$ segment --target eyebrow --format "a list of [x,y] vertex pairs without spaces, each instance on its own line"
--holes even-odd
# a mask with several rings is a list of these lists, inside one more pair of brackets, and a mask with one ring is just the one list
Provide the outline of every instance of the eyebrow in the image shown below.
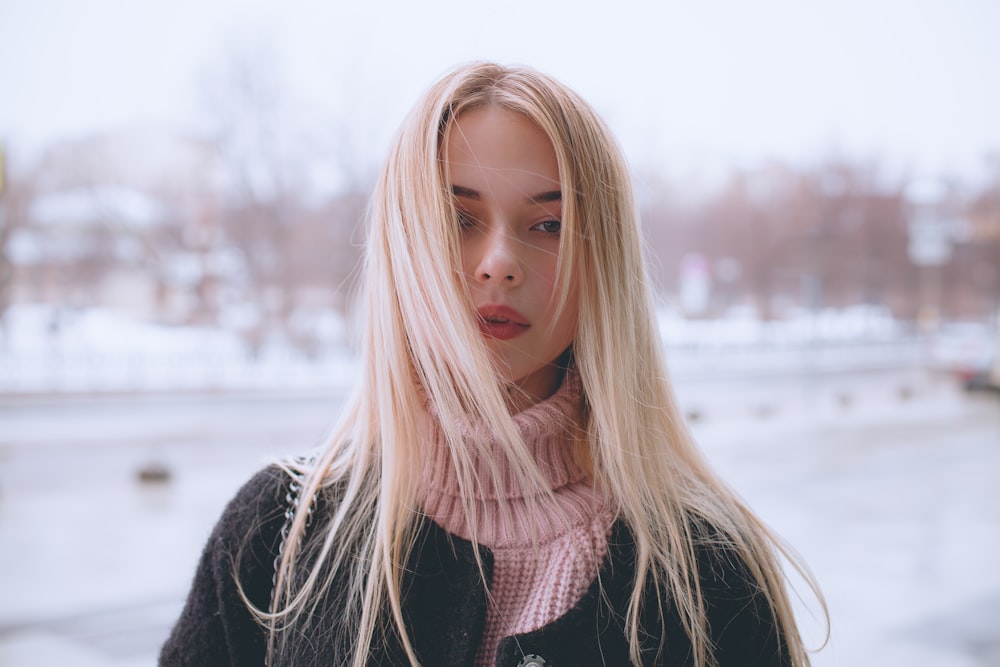
[[[537,203],[544,203],[561,201],[562,195],[561,190],[552,190],[538,193],[527,197],[526,200]],[[452,191],[455,196],[481,202],[482,197],[479,191],[459,185],[452,185]]]

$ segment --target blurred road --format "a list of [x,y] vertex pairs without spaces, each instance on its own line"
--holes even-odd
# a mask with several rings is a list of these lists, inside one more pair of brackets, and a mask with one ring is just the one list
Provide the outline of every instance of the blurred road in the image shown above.
[[[721,473],[809,562],[827,594],[833,621],[832,643],[814,659],[817,666],[983,667],[1000,665],[1000,570],[994,564],[1000,541],[1000,397],[963,395],[949,380],[916,372],[883,371],[866,373],[680,378],[677,393],[698,440]],[[241,483],[270,457],[300,451],[321,440],[340,404],[339,396],[319,393],[5,398],[0,407],[0,665],[149,666],[178,612],[202,545],[223,506]],[[167,482],[141,482],[137,472],[155,463],[172,473]],[[815,641],[821,629],[803,612],[804,632]]]

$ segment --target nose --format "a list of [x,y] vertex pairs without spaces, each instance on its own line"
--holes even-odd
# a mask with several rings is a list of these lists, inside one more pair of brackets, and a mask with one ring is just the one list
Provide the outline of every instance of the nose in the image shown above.
[[477,281],[483,284],[499,282],[509,286],[519,285],[523,279],[523,269],[518,251],[518,241],[502,229],[492,229],[487,231],[481,241],[481,253],[476,268],[475,276]]

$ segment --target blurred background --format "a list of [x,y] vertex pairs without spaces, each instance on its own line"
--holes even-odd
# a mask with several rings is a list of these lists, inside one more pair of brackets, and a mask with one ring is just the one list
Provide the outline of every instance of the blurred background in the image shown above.
[[[459,3],[145,0],[6,0],[0,7],[0,589],[0,665],[151,665],[182,603],[202,545],[222,508],[243,481],[270,458],[303,451],[322,440],[356,377],[354,298],[366,202],[390,136],[422,90],[456,63],[479,58],[528,64],[560,78],[592,102],[618,137],[633,169],[657,291],[661,328],[680,402],[699,442],[721,473],[809,562],[828,596],[833,635],[815,665],[1000,666],[1000,490],[1000,39],[1000,6],[989,0],[648,1]],[[806,599],[800,620],[812,645],[821,643],[824,629]]]

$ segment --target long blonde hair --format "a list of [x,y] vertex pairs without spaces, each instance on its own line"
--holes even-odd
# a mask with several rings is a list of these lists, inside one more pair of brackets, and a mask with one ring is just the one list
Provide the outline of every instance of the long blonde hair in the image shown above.
[[[401,572],[412,550],[419,518],[421,464],[415,435],[428,400],[434,405],[466,498],[472,498],[471,452],[462,436],[474,423],[494,434],[525,486],[541,488],[541,478],[515,427],[476,325],[468,291],[460,272],[458,224],[442,153],[449,127],[466,110],[492,104],[525,115],[547,134],[555,150],[563,193],[559,307],[566,306],[571,275],[577,283],[578,330],[573,343],[573,358],[583,389],[582,424],[587,458],[595,480],[635,539],[637,562],[626,625],[633,663],[640,663],[639,610],[671,600],[692,643],[697,667],[708,667],[713,661],[695,556],[696,525],[712,526],[712,538],[738,554],[775,613],[776,631],[797,665],[809,664],[786,592],[779,554],[786,555],[818,594],[811,576],[738,497],[711,471],[692,441],[673,397],[657,333],[628,171],[617,145],[602,122],[581,98],[553,79],[529,69],[478,63],[458,68],[434,84],[405,121],[393,143],[370,204],[363,304],[366,311],[362,382],[324,447],[308,462],[287,462],[286,469],[302,481],[303,504],[317,497],[335,497],[323,523],[310,526],[310,540],[302,541],[308,514],[297,512],[284,543],[270,610],[255,610],[269,629],[268,659],[289,651],[315,615],[335,576],[346,582],[336,624],[342,644],[355,647],[350,665],[363,667],[371,643],[396,632],[412,666],[419,664],[404,626],[401,599]],[[474,509],[468,499],[464,507],[475,537]],[[644,590],[657,590],[657,599],[644,599]]]

